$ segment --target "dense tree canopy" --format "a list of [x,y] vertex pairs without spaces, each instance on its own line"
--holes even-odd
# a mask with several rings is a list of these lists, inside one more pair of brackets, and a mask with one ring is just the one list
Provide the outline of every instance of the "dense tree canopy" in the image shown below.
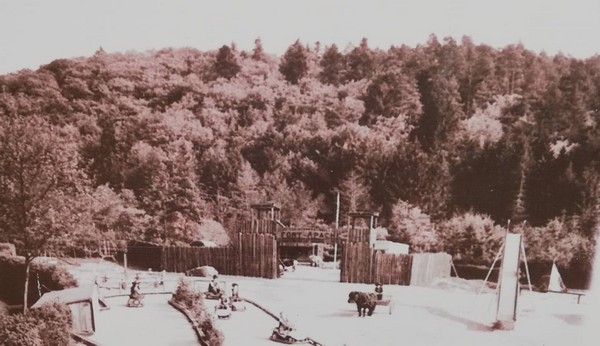
[[[35,71],[25,70],[0,77],[0,117],[5,122],[20,119],[36,127],[40,120],[68,134],[79,168],[85,175],[90,203],[104,211],[90,216],[107,235],[117,232],[114,239],[127,238],[127,233],[150,240],[175,243],[188,241],[207,220],[216,220],[231,231],[233,222],[249,215],[248,204],[273,198],[286,207],[284,222],[299,225],[334,222],[336,193],[341,193],[343,214],[354,208],[369,208],[381,212],[381,222],[399,239],[421,241],[421,249],[442,248],[479,259],[489,259],[489,248],[463,249],[433,243],[441,241],[497,238],[493,224],[505,225],[508,219],[526,220],[532,227],[550,228],[563,239],[592,239],[597,221],[600,173],[600,56],[580,60],[562,55],[535,54],[519,44],[497,49],[464,38],[459,42],[431,37],[427,43],[415,47],[399,46],[386,51],[370,49],[366,40],[341,52],[333,45],[322,50],[295,41],[281,58],[264,53],[259,39],[252,52],[239,52],[228,46],[207,53],[191,49],[167,49],[144,53],[107,54],[101,50],[89,58],[55,60]],[[9,151],[0,153],[5,161]]]

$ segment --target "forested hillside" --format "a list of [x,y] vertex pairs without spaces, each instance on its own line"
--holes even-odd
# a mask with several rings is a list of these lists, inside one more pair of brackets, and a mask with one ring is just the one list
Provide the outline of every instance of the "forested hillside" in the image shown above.
[[[334,222],[336,192],[341,192],[342,221],[350,210],[378,210],[391,238],[409,242],[415,250],[446,250],[462,260],[491,261],[509,219],[514,227],[524,229],[532,257],[541,260],[558,259],[561,264],[587,265],[592,249],[600,188],[600,56],[582,60],[534,53],[517,44],[500,49],[475,44],[465,37],[459,42],[433,37],[418,47],[392,47],[386,51],[370,49],[365,38],[358,46],[344,48],[296,42],[280,57],[265,54],[258,39],[253,51],[240,51],[233,45],[206,53],[193,49],[167,49],[144,53],[107,54],[101,49],[90,58],[55,60],[35,71],[24,70],[0,77],[1,154],[4,179],[0,185],[7,216],[19,181],[6,178],[24,166],[12,159],[8,138],[19,132],[17,143],[47,143],[52,148],[62,148],[56,157],[69,157],[69,179],[56,178],[50,185],[70,187],[53,201],[66,200],[62,225],[68,225],[71,235],[65,243],[135,238],[168,243],[186,242],[201,232],[214,234],[219,222],[227,229],[237,220],[248,217],[251,203],[272,200],[282,205],[282,222],[302,227]],[[4,219],[4,225],[18,224],[16,217]]]

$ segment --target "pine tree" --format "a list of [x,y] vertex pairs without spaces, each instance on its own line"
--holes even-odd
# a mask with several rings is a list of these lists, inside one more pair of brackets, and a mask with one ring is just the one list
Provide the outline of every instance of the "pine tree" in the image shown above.
[[227,45],[223,45],[219,50],[216,57],[216,61],[214,65],[214,69],[218,76],[223,78],[230,79],[236,76],[241,69],[233,52]]
[[346,57],[346,61],[347,63],[345,79],[347,81],[356,81],[369,78],[372,76],[375,70],[375,63],[372,51],[369,48],[367,39],[363,38],[359,46],[353,49]]
[[341,80],[345,62],[344,57],[338,50],[337,46],[334,44],[327,48],[320,62],[320,65],[322,69],[319,74],[319,78],[322,83],[327,84],[338,85]]
[[306,74],[308,70],[307,54],[304,48],[298,39],[293,45],[288,48],[283,57],[280,65],[279,70],[284,76],[286,80],[292,84],[297,84]]

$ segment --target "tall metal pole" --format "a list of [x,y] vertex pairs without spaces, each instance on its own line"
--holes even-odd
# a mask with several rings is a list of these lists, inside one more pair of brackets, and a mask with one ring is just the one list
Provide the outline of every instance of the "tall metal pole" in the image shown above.
[[340,201],[340,194],[338,190],[337,194],[336,203],[336,225],[334,241],[334,269],[337,265],[337,249],[338,235],[339,221]]
[[338,229],[339,225],[339,220],[340,202],[340,194],[338,190],[337,194],[336,207],[336,229]]

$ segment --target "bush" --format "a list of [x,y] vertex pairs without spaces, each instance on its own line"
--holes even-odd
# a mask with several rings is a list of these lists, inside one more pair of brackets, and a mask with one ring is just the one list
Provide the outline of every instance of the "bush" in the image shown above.
[[2,345],[7,346],[41,346],[43,345],[39,330],[37,323],[37,320],[34,316],[19,314],[1,317],[0,318],[0,340],[2,340]]
[[230,238],[222,224],[214,220],[208,219],[203,219],[201,224],[197,226],[197,228],[194,233],[196,234],[193,240],[207,240],[211,241],[215,243],[219,246],[227,246],[230,242]]
[[[74,277],[67,271],[65,267],[57,265],[40,263],[32,263],[30,270],[28,305],[34,304],[39,298],[37,287],[37,277],[39,277],[42,294],[48,291],[61,290],[66,288],[77,287],[77,283]],[[23,304],[23,296],[25,265],[25,261],[23,257],[6,257],[0,256],[0,298],[10,305],[16,305]]]
[[499,251],[505,235],[505,230],[501,226],[495,225],[493,220],[488,216],[468,212],[464,214],[455,216],[439,225],[438,229],[439,233],[440,249],[452,255],[455,262],[459,263],[478,264],[488,265],[492,263],[498,251]]
[[223,344],[224,337],[221,331],[214,327],[212,318],[210,314],[206,309],[204,304],[204,300],[201,293],[191,288],[188,281],[182,278],[172,299],[176,303],[184,307],[192,316],[196,321],[204,336],[204,339],[206,343],[212,346],[219,346]]
[[12,256],[16,256],[16,250],[14,245],[10,243],[0,243],[0,256],[5,256],[9,257]]
[[69,308],[65,304],[51,303],[30,311],[28,315],[19,314],[7,316],[0,316],[0,338],[3,342],[2,345],[11,346],[42,346],[69,345],[70,341],[71,321],[71,313]]
[[38,322],[39,334],[43,341],[43,346],[62,345],[68,345],[70,341],[70,335],[72,324],[71,310],[64,304],[53,303],[49,304],[45,304],[38,308],[31,310],[31,314]]
[[401,200],[400,200],[393,206],[392,215],[392,222],[393,228],[389,240],[397,242],[407,243],[410,245],[413,252],[436,252],[438,243],[438,235],[431,221],[430,216],[426,214],[419,208]]
[[194,308],[204,306],[203,298],[201,293],[191,288],[188,281],[181,279],[177,288],[172,298],[174,302],[184,307],[191,312],[193,312]]

